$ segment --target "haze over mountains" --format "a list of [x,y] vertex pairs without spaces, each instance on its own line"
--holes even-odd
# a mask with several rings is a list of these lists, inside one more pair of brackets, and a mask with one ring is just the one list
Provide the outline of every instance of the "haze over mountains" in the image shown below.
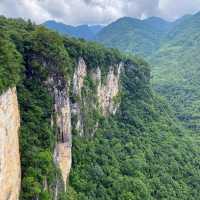
[[104,26],[99,25],[95,25],[91,26],[87,25],[74,26],[66,25],[62,23],[61,23],[51,20],[47,21],[46,21],[43,25],[48,28],[57,31],[62,34],[65,35],[67,35],[79,38],[83,38],[87,40],[89,40],[93,39],[96,35],[103,27]]

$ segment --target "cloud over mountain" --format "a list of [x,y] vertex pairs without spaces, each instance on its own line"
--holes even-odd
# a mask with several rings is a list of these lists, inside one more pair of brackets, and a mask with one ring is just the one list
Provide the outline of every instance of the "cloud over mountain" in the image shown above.
[[61,21],[67,24],[71,24],[75,25],[80,24],[106,24],[121,17],[126,16],[141,18],[152,16],[160,16],[171,20],[185,14],[192,13],[200,10],[200,0],[194,0],[190,1],[186,0],[58,0],[0,0],[0,14],[5,15],[9,17],[22,17],[27,19],[29,18],[39,23],[40,23],[49,19],[53,19],[59,21]]

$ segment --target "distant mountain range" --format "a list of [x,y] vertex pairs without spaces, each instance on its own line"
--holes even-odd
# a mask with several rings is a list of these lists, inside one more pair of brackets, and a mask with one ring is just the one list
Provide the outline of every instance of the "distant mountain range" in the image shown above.
[[124,17],[112,23],[103,29],[97,34],[95,39],[109,47],[114,47],[126,52],[134,52],[134,54],[143,55],[148,55],[157,49],[162,39],[164,34],[172,27],[171,23],[157,17],[152,17],[145,20],[141,20],[133,18],[128,17]]
[[103,27],[104,26],[99,25],[95,25],[91,26],[87,25],[74,26],[66,25],[62,23],[57,22],[52,20],[48,21],[46,21],[43,25],[48,28],[56,31],[64,35],[67,35],[72,36],[78,38],[83,38],[87,40],[93,40],[96,35]]

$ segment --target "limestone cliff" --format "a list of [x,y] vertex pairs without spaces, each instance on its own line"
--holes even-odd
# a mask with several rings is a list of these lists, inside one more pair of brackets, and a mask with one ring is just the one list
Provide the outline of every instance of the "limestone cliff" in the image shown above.
[[[0,77],[0,172],[0,200],[17,200],[19,196],[20,184],[21,188],[20,198],[37,200],[50,199],[58,200],[64,195],[67,187],[70,171],[72,164],[72,145],[75,144],[73,149],[76,149],[78,145],[86,140],[93,139],[96,135],[101,133],[100,127],[104,130],[104,125],[107,121],[106,118],[115,113],[119,105],[120,99],[121,84],[120,82],[123,65],[127,65],[128,60],[116,50],[106,48],[93,42],[88,42],[67,37],[63,37],[56,33],[39,26],[19,20],[7,19],[1,18],[2,28],[2,47],[1,49],[3,57],[0,59],[2,63]],[[2,94],[5,89],[12,86],[16,86],[18,97],[17,97],[15,88],[9,89]],[[18,133],[21,118],[20,138]],[[19,153],[19,141],[20,140],[20,155]],[[20,176],[20,170],[22,175],[22,182]],[[20,157],[21,155],[21,168],[20,167]],[[21,116],[19,116],[19,107]]]
[[[55,161],[60,169],[65,188],[66,188],[67,180],[70,172],[72,161],[72,154],[71,150],[72,144],[72,129],[75,129],[80,136],[84,136],[84,126],[86,126],[85,118],[87,117],[87,109],[91,109],[93,106],[93,111],[98,110],[103,111],[100,113],[104,116],[115,113],[117,106],[114,102],[113,98],[118,95],[120,88],[120,75],[121,69],[123,65],[120,63],[117,65],[108,67],[108,71],[106,77],[104,81],[102,81],[102,76],[101,69],[98,67],[91,69],[89,69],[84,59],[80,57],[74,70],[74,73],[71,80],[66,81],[63,76],[59,75],[53,75],[48,79],[47,83],[53,97],[54,101],[54,118],[51,123],[55,126],[57,138],[54,155]],[[82,95],[82,90],[85,86],[85,79],[90,77],[96,87],[91,93],[92,97]],[[90,127],[92,131],[89,133],[93,135],[98,126],[98,121],[94,123],[94,127]],[[73,101],[70,97],[70,88],[72,89]],[[73,118],[74,117],[76,118],[76,122],[72,124]],[[90,102],[86,102],[88,98]],[[70,81],[72,85],[70,86]]]
[[75,95],[79,95],[80,97],[81,93],[81,90],[83,86],[84,82],[84,79],[87,74],[87,67],[85,62],[83,58],[79,58],[77,67],[76,67],[73,78],[73,92]]
[[71,114],[70,101],[69,99],[67,83],[62,76],[58,76],[56,75],[51,77],[50,77],[48,81],[48,85],[50,88],[52,96],[53,94],[54,104],[54,108],[55,122],[53,121],[53,125],[55,123],[55,124],[57,139],[55,148],[54,157],[56,163],[60,169],[65,188],[66,188],[67,178],[68,178],[71,166],[71,162],[72,158],[71,153],[72,140],[71,131]]
[[103,115],[106,116],[109,114],[115,114],[115,113],[117,109],[118,105],[115,104],[114,99],[119,94],[120,88],[120,75],[123,65],[123,63],[120,63],[116,66],[111,66],[110,65],[108,74],[107,74],[105,83],[102,83],[100,77],[101,79],[101,72],[98,67],[97,72],[97,76],[96,76],[98,81],[97,94],[99,103],[102,110]]
[[[83,58],[79,58],[78,63],[73,76],[73,95],[79,99],[81,99],[81,92],[82,88],[84,85],[84,80],[87,75],[87,67],[85,62]],[[80,101],[74,101],[72,105],[72,114],[76,116],[77,120],[74,128],[78,131],[79,135],[81,135],[82,136],[84,131],[83,130],[83,118],[81,112],[81,108]]]
[[19,198],[19,194],[21,181],[20,161],[19,146],[19,136],[18,138],[20,123],[20,119],[17,99],[16,90],[17,89],[13,88],[8,90],[0,96],[0,200],[16,200]]
[[[99,110],[103,116],[107,116],[116,112],[118,105],[114,102],[114,98],[119,94],[120,88],[120,76],[121,70],[123,66],[123,62],[112,66],[108,66],[107,73],[103,81],[101,68],[97,66],[91,69],[86,64],[83,58],[79,58],[77,66],[74,73],[73,80],[73,93],[78,101],[73,102],[72,107],[72,112],[76,117],[76,121],[75,128],[80,136],[84,136],[84,113],[87,107],[93,107],[93,111],[95,110]],[[82,96],[82,90],[85,86],[84,81],[86,78],[91,79],[96,88],[91,93],[93,94],[86,94],[86,96]],[[94,135],[95,129],[99,126],[97,121],[93,128],[94,130],[90,134]],[[92,110],[89,111],[92,112]]]

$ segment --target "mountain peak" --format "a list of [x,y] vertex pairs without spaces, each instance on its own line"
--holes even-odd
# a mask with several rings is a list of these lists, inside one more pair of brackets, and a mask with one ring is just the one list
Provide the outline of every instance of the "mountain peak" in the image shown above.
[[157,22],[170,23],[170,22],[163,19],[159,17],[152,16],[152,17],[147,18],[142,21],[146,21],[147,22],[148,21],[153,22]]
[[[128,23],[126,22],[131,23],[135,22],[133,23],[137,22],[141,22],[141,20],[136,18],[130,17],[126,17],[128,16],[120,18],[119,19],[113,22],[114,23],[123,23],[125,22]],[[111,22],[111,24],[112,24],[112,23]]]

